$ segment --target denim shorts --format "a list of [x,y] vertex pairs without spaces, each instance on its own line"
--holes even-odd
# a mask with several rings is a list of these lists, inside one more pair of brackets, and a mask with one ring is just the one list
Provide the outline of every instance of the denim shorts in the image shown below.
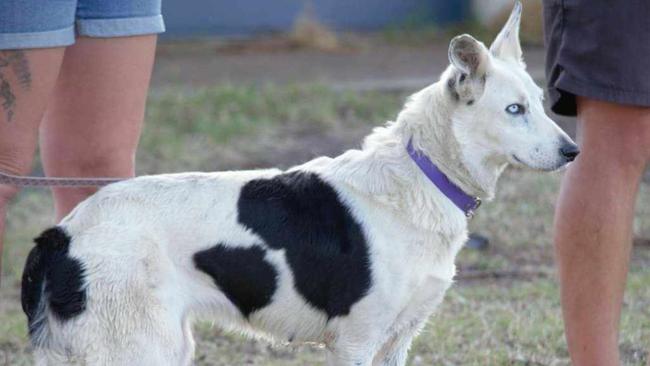
[[119,37],[161,33],[164,29],[164,24],[161,12],[161,0],[0,0],[0,49],[15,49],[57,47],[72,45],[75,41],[75,36],[96,37]]

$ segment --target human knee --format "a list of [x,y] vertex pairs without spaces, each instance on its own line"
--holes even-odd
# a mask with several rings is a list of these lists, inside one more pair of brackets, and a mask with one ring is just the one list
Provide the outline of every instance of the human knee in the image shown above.
[[[15,175],[25,175],[31,170],[32,157],[31,153],[22,153],[15,151],[5,151],[0,148],[0,172]],[[19,187],[0,182],[0,208],[4,207],[7,204],[16,196],[19,191]]]
[[19,191],[18,187],[8,185],[4,185],[0,184],[0,221],[2,218],[2,214],[5,210],[6,207],[17,194]]

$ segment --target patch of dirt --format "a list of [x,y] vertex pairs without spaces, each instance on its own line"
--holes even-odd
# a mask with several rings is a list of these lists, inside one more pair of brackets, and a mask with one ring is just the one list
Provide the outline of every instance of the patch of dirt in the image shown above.
[[[320,47],[299,45],[308,41],[298,41],[299,36],[271,36],[254,39],[228,41],[221,39],[209,39],[185,42],[162,42],[158,48],[151,84],[153,89],[175,86],[194,87],[225,84],[304,83],[320,83],[336,87],[343,85],[372,82],[374,86],[381,89],[383,85],[403,85],[414,89],[425,86],[438,79],[439,74],[448,66],[448,40],[434,41],[429,44],[414,46],[402,46],[385,42],[379,35],[354,34],[350,35],[339,35],[339,46],[325,51]],[[543,79],[544,49],[537,47],[526,49],[524,53],[529,71],[538,79]]]

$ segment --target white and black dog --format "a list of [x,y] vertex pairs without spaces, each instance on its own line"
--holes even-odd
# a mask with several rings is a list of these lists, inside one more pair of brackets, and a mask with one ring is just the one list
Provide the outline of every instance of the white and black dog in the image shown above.
[[454,258],[466,239],[467,218],[480,202],[474,198],[492,199],[498,177],[509,164],[547,171],[559,169],[577,156],[577,146],[543,113],[542,91],[525,71],[518,35],[521,7],[518,3],[490,49],[467,34],[453,38],[449,48],[450,64],[438,82],[413,95],[395,120],[377,129],[365,139],[362,150],[350,150],[335,158],[322,157],[285,171],[263,170],[145,176],[109,185],[79,205],[62,223],[42,233],[26,261],[21,296],[38,365],[189,365],[193,356],[192,320],[198,317],[212,319],[221,327],[284,342],[316,342],[326,345],[330,365],[404,365],[410,344],[440,302],[455,277]]

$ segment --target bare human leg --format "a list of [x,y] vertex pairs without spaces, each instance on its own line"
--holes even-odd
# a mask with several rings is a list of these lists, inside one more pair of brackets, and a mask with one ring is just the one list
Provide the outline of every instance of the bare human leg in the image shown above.
[[640,180],[650,156],[650,108],[626,106],[578,97],[578,142],[582,152],[568,170],[563,181],[555,219],[555,245],[561,285],[561,298],[569,351],[574,365],[578,366],[619,365],[618,327],[632,241],[632,226],[635,201]]
[[[63,48],[47,48],[45,49],[17,50],[8,50],[0,51],[0,171],[23,175],[30,172],[38,137],[38,129],[58,75],[64,50]],[[18,187],[0,185],[0,269],[1,267],[6,215],[8,204],[18,192]]]
[[[143,121],[146,100],[153,63],[157,36],[153,35],[113,38],[78,38],[76,44],[66,50],[54,98],[46,113],[41,130],[42,158],[47,176],[91,177],[95,176],[130,177],[134,175],[134,159]],[[95,188],[53,188],[57,219],[61,219],[81,201],[94,192]]]

